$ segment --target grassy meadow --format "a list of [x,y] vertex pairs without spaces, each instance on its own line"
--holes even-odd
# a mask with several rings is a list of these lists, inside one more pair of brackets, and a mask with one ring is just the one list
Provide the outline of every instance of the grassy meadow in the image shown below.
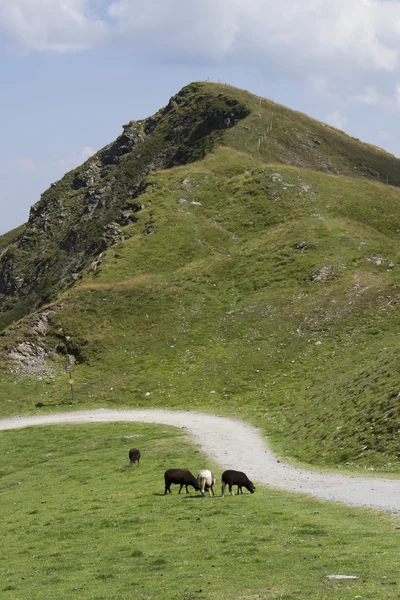
[[[254,494],[220,498],[221,469],[212,463],[177,429],[164,426],[114,423],[72,426],[39,427],[2,432],[0,438],[0,490],[2,511],[0,567],[1,571],[0,596],[6,600],[49,600],[54,598],[92,600],[122,600],[128,598],[189,600],[194,599],[283,599],[297,598],[350,600],[357,597],[374,600],[397,599],[399,594],[400,521],[398,517],[367,510],[351,508],[259,486]],[[178,486],[172,486],[172,494],[164,495],[163,471],[173,466],[187,468],[195,472],[204,466],[211,467],[217,475],[217,496],[203,499],[196,492],[177,494]],[[132,446],[142,450],[141,467],[129,467],[128,452]],[[326,576],[336,574],[357,576],[355,580],[330,580]]]
[[[287,459],[320,466],[385,473],[400,472],[399,403],[400,378],[398,341],[400,190],[387,185],[287,166],[262,164],[260,159],[224,146],[201,161],[149,175],[140,197],[143,206],[136,223],[123,228],[125,238],[103,253],[99,268],[88,268],[74,286],[57,299],[46,336],[40,339],[39,312],[7,329],[0,338],[0,353],[7,368],[2,376],[0,407],[2,415],[39,411],[34,405],[41,401],[44,410],[68,410],[69,394],[68,378],[63,371],[66,353],[77,357],[74,375],[77,408],[101,406],[187,408],[240,417],[260,426],[277,452]],[[23,378],[9,359],[6,350],[22,341],[45,347],[54,375]]]
[[[276,452],[288,462],[381,475],[400,473],[400,356],[398,342],[400,294],[400,190],[399,161],[395,157],[303,115],[229,86],[205,83],[188,86],[154,119],[129,124],[128,133],[141,139],[124,154],[124,136],[52,186],[33,209],[29,224],[0,237],[0,416],[70,411],[69,377],[64,368],[69,356],[74,358],[75,410],[99,407],[190,409],[240,418],[258,426]],[[400,524],[398,516],[338,505],[258,486],[254,496],[202,498],[196,493],[164,496],[163,472],[169,467],[213,468],[220,483],[221,469],[211,463],[179,430],[162,426],[116,424],[48,427],[0,432],[0,491],[2,510],[0,568],[0,600],[196,599],[397,599],[399,595]],[[135,445],[142,450],[141,468],[129,468],[128,450]],[[355,580],[329,580],[335,574],[357,576]],[[234,111],[234,127],[226,127],[226,117]],[[162,163],[169,168],[150,172]]]

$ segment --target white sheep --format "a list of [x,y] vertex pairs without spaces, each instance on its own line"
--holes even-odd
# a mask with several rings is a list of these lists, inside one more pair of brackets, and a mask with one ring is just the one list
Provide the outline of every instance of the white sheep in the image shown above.
[[215,495],[213,487],[216,482],[215,478],[211,471],[204,469],[199,472],[197,478],[197,482],[201,492],[203,498],[207,490],[210,496]]

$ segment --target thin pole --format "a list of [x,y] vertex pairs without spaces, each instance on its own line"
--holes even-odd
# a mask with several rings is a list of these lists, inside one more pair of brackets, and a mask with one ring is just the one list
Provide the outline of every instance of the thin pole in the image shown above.
[[70,359],[65,367],[65,369],[69,374],[69,382],[71,393],[71,399],[70,406],[72,406],[74,402],[75,398],[74,393],[74,388],[73,384],[72,373],[74,369],[73,364]]
[[74,394],[74,388],[72,376],[72,372],[70,370],[69,375],[70,384],[71,392],[71,405],[73,405],[75,399]]

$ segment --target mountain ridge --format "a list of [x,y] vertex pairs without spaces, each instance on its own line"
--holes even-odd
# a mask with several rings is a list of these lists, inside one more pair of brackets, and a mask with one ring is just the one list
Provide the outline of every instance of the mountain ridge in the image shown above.
[[[49,300],[62,289],[72,284],[90,257],[95,257],[121,236],[120,227],[132,222],[141,205],[133,200],[140,195],[140,185],[150,172],[200,159],[220,141],[219,133],[232,128],[236,131],[226,139],[232,146],[256,154],[264,162],[278,162],[340,174],[378,179],[389,175],[378,170],[391,171],[391,182],[400,186],[400,175],[393,176],[393,162],[400,173],[400,161],[382,149],[378,152],[388,162],[382,164],[373,155],[372,147],[346,135],[332,127],[269,101],[225,85],[192,83],[171,98],[167,106],[143,121],[132,121],[123,127],[123,132],[119,137],[50,187],[31,209],[28,221],[13,243],[0,250],[0,326],[24,315],[28,309],[37,307]],[[334,135],[336,144],[343,143],[340,153],[343,165],[321,148],[329,142],[325,130]],[[303,130],[293,126],[294,121],[306,119],[306,125],[315,131],[303,135]],[[365,156],[351,164],[351,148],[363,149]],[[245,120],[251,116],[249,125],[243,125],[240,132],[234,126],[238,120]],[[267,115],[255,112],[258,103],[261,108],[265,102]],[[117,179],[110,171],[118,164]],[[37,246],[42,246],[36,257],[31,258]],[[133,152],[136,147],[141,150],[133,158]],[[11,313],[11,318],[4,318],[4,313]]]
[[[72,284],[75,276],[87,262],[87,257],[96,255],[106,248],[120,232],[118,226],[130,223],[135,219],[135,212],[141,208],[134,201],[141,183],[149,172],[203,156],[208,143],[212,146],[214,132],[234,125],[235,121],[246,113],[246,109],[233,100],[227,99],[216,105],[211,105],[206,96],[196,103],[195,112],[190,97],[193,88],[189,85],[171,99],[168,105],[153,116],[141,121],[132,121],[123,127],[123,133],[113,142],[98,152],[81,166],[68,173],[43,194],[41,200],[31,208],[29,219],[17,242],[19,253],[6,248],[2,250],[0,269],[0,313],[8,310],[15,303],[11,300],[32,295],[30,306],[34,308],[50,299],[54,291]],[[129,164],[121,164],[121,158],[131,154],[137,146],[140,150]],[[39,244],[41,257],[32,262],[31,254]],[[119,167],[118,178],[111,172],[117,163]],[[23,305],[16,315],[21,317],[26,311]],[[172,117],[172,124],[164,125],[163,120]],[[189,144],[180,143],[188,136]],[[18,274],[14,275],[16,263],[19,267]],[[91,218],[96,211],[95,219]]]
[[[92,165],[101,159],[98,154],[50,188],[32,214],[31,237],[25,233],[31,262],[19,258],[27,272],[35,265],[40,269],[43,250],[54,260],[67,254],[70,275],[60,282],[56,261],[48,281],[30,275],[28,292],[4,310],[0,349],[3,388],[0,405],[6,414],[34,410],[38,399],[47,411],[70,400],[61,371],[68,356],[75,359],[77,394],[83,406],[139,406],[200,409],[245,418],[263,428],[280,452],[306,462],[397,472],[400,468],[398,431],[400,416],[396,398],[400,388],[397,342],[399,291],[400,189],[380,182],[382,173],[390,173],[389,181],[398,182],[400,161],[306,116],[226,85],[192,84],[152,122],[149,135],[140,141],[145,124],[128,124],[120,138],[104,149],[104,177],[91,181]],[[67,215],[54,231],[43,210],[61,202],[74,216],[76,243],[61,247],[70,234]],[[0,240],[1,264],[17,264],[19,230]],[[153,172],[145,171],[168,137],[169,150]],[[100,187],[113,180],[102,207],[90,208]],[[9,266],[2,272],[4,303],[14,299],[4,288]],[[147,166],[139,184],[136,160]],[[100,216],[94,224],[84,216],[98,211]],[[47,242],[36,249],[36,241],[41,237]],[[114,215],[107,213],[107,197]],[[17,282],[19,269],[10,272]]]

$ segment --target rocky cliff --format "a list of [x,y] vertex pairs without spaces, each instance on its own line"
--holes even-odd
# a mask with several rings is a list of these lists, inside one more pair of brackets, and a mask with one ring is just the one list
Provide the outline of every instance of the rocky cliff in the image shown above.
[[0,329],[55,297],[58,292],[75,282],[82,270],[108,247],[123,236],[121,227],[134,222],[142,206],[139,200],[141,185],[147,175],[153,171],[191,162],[201,158],[219,142],[221,131],[232,127],[250,112],[250,108],[227,94],[212,95],[201,91],[201,86],[193,84],[183,89],[171,99],[168,105],[153,116],[141,121],[132,121],[123,127],[123,133],[112,143],[93,156],[80,167],[70,172],[48,189],[31,209],[27,224],[0,253]]

